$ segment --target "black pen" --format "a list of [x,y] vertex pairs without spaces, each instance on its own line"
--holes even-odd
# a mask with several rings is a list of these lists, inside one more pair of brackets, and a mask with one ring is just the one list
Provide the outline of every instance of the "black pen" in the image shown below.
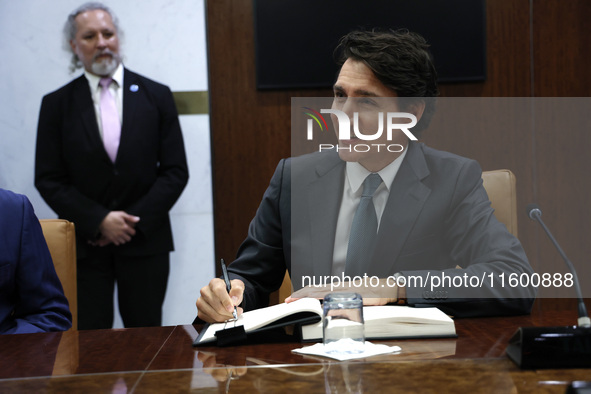
[[[229,293],[231,289],[231,285],[226,266],[224,259],[222,257],[221,261],[221,265],[223,274],[223,276],[226,286],[227,292]],[[235,319],[237,319],[237,309],[235,305],[234,307],[234,311],[232,312],[234,320]]]

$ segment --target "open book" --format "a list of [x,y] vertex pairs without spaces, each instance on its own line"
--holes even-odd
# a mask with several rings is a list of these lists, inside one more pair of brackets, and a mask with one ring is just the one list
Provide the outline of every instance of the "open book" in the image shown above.
[[[305,341],[321,340],[323,335],[322,330],[322,306],[319,300],[314,298],[304,298],[287,304],[283,303],[243,313],[236,321],[206,325],[194,342],[194,346],[215,342],[217,338],[216,332],[236,327],[243,326],[246,335],[270,329],[294,324],[301,328],[301,339]],[[387,305],[385,306],[365,306],[363,309],[365,325],[365,339],[380,339],[436,337],[456,337],[454,322],[451,318],[437,308],[416,308],[405,306]]]

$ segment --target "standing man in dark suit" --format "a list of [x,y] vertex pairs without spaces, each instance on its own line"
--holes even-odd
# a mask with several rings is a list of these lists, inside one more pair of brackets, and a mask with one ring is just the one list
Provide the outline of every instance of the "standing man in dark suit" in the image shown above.
[[[266,306],[270,293],[280,288],[286,268],[290,273],[295,291],[307,285],[308,295],[316,296],[314,288],[342,284],[333,279],[357,278],[350,290],[372,294],[363,301],[371,304],[404,303],[414,306],[436,306],[455,316],[507,315],[529,313],[535,294],[534,288],[502,286],[502,275],[529,275],[533,273],[520,242],[496,218],[482,183],[480,166],[473,160],[429,148],[399,130],[393,133],[375,133],[386,121],[376,114],[409,113],[416,123],[411,132],[417,135],[428,126],[434,111],[434,98],[438,93],[436,74],[425,39],[418,34],[402,31],[357,31],[344,36],[339,47],[341,69],[335,83],[331,117],[339,138],[338,145],[332,149],[283,160],[278,165],[235,261],[228,268],[233,286],[228,294],[222,280],[217,278],[201,289],[201,296],[197,301],[198,317],[209,322],[230,319],[235,305],[249,310]],[[345,130],[340,125],[339,115],[347,118]]]
[[125,327],[160,325],[169,271],[169,252],[173,250],[172,232],[168,213],[181,194],[189,178],[183,140],[176,108],[169,88],[124,68],[119,51],[119,27],[114,13],[101,3],[86,3],[70,14],[64,28],[64,35],[73,53],[72,68],[84,67],[84,74],[63,87],[43,97],[38,126],[35,177],[36,186],[47,203],[60,217],[74,222],[77,227],[79,329],[111,328],[113,320],[113,300],[114,282],[118,287],[119,307]]

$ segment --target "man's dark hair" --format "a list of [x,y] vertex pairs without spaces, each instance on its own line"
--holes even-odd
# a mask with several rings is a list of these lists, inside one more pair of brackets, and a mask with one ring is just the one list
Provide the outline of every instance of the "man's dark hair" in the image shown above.
[[[426,40],[420,35],[404,29],[392,30],[353,31],[344,36],[335,50],[335,59],[341,67],[348,58],[363,62],[368,67],[369,67],[382,84],[396,92],[399,97],[421,98],[425,103],[425,109],[422,117],[412,131],[416,136],[421,131],[427,128],[435,111],[435,98],[439,93],[437,85],[437,75]],[[409,105],[413,100],[405,101]]]

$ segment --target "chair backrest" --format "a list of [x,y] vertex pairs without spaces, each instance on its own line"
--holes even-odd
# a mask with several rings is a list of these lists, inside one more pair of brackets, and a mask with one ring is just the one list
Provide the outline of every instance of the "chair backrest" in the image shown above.
[[57,274],[60,280],[72,314],[72,329],[77,330],[77,288],[76,265],[76,247],[74,223],[60,219],[41,219],[40,222],[54,265]]
[[490,199],[492,208],[494,209],[496,218],[507,227],[508,231],[516,237],[518,236],[517,213],[516,190],[516,178],[510,170],[502,169],[501,170],[487,171],[483,172],[482,177],[484,186]]
[[[516,237],[518,236],[517,221],[516,192],[516,178],[510,170],[502,169],[501,170],[485,171],[482,173],[483,185],[489,197],[496,218],[507,227],[508,231]],[[270,295],[270,304],[282,303],[292,292],[291,282],[289,274],[287,270],[281,287]]]

